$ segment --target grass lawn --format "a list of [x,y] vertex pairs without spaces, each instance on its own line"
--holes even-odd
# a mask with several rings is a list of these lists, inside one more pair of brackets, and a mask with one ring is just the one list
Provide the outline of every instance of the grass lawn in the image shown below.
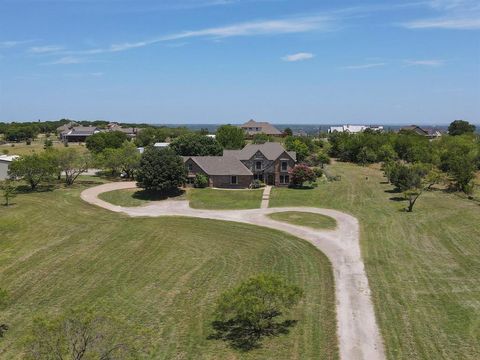
[[330,167],[331,172],[342,176],[342,181],[323,184],[313,190],[273,189],[269,206],[315,206],[342,210],[352,214],[360,220],[361,230],[361,246],[371,288],[376,311],[386,346],[386,351],[389,359],[480,359],[480,203],[463,198],[458,195],[434,191],[421,195],[412,214],[401,211],[406,203],[391,200],[399,195],[391,192],[392,187],[385,183],[380,171],[367,167],[338,163]]
[[[132,218],[110,212],[82,202],[78,196],[84,185],[78,184],[71,188],[44,192],[21,194],[14,199],[15,205],[9,208],[0,207],[0,287],[6,289],[9,295],[9,305],[0,313],[0,319],[11,327],[0,343],[0,359],[22,358],[22,340],[33,318],[39,315],[61,314],[70,308],[81,305],[94,306],[100,313],[113,314],[128,324],[140,326],[148,330],[149,359],[338,359],[333,280],[331,267],[325,256],[308,243],[280,232],[243,224],[178,217],[152,218]],[[222,341],[208,339],[214,304],[221,292],[236,285],[245,278],[262,272],[272,272],[282,274],[305,290],[306,296],[289,317],[300,321],[288,334],[266,340],[263,347],[245,354],[231,349]]]
[[[158,196],[157,194],[142,190],[134,189],[124,189],[122,190],[116,190],[103,193],[98,196],[101,199],[105,201],[119,206],[130,207],[141,206],[153,201],[165,200],[165,197]],[[169,199],[184,200],[186,197],[184,191],[175,196],[169,197]]]
[[263,189],[249,190],[222,190],[207,188],[203,189],[192,189],[188,191],[188,198],[190,201],[191,208],[208,209],[247,209],[260,208],[261,200],[263,192]]
[[281,212],[271,214],[268,216],[274,220],[281,221],[297,225],[309,227],[317,229],[335,229],[337,225],[336,220],[330,217],[319,214],[310,213],[304,212],[290,211],[285,212]]
[[[32,144],[27,146],[25,142],[13,143],[9,143],[0,145],[0,155],[4,154],[4,151],[7,151],[9,155],[29,155],[35,153],[44,152],[44,143],[45,137],[40,136],[30,143]],[[62,142],[60,142],[56,136],[52,135],[50,138],[53,142],[53,147],[61,149],[65,147]],[[71,147],[83,151],[87,151],[87,150],[84,144],[76,143],[69,143],[69,147]]]

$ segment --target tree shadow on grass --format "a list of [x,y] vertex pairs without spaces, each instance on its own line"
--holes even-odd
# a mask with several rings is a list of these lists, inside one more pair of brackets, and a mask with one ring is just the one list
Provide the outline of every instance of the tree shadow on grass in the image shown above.
[[159,192],[155,191],[145,190],[136,191],[132,196],[134,198],[139,200],[148,201],[158,201],[165,200],[171,198],[175,199],[180,197],[184,195],[185,194],[185,190],[180,189],[177,189],[166,192]]
[[297,320],[288,320],[278,323],[273,323],[270,327],[259,330],[253,328],[247,323],[243,321],[235,319],[225,321],[213,321],[212,326],[215,331],[216,332],[208,337],[209,340],[222,340],[227,342],[234,349],[241,351],[248,351],[259,348],[261,347],[261,343],[264,338],[282,335],[290,333],[290,328],[296,325]]
[[393,201],[400,202],[406,201],[405,197],[402,197],[397,196],[389,198],[389,200]]
[[28,185],[20,185],[15,188],[15,192],[18,194],[36,193],[49,192],[50,192],[58,188],[59,187],[55,184],[51,184],[47,185],[39,185],[34,189],[30,189],[32,188]]

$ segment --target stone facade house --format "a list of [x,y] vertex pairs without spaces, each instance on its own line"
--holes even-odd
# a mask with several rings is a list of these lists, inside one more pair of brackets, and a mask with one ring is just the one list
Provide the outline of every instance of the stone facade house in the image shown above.
[[257,134],[264,134],[279,137],[283,135],[282,132],[268,122],[258,122],[251,120],[240,126],[245,132],[248,137],[252,137]]
[[290,177],[289,173],[296,164],[296,156],[295,152],[288,152],[278,143],[267,143],[263,144],[250,144],[241,150],[225,150],[222,156],[200,156],[184,157],[184,161],[187,168],[189,183],[192,185],[196,174],[205,174],[209,179],[209,186],[223,188],[248,188],[254,180],[260,180],[268,185],[283,186],[288,186],[290,182]]

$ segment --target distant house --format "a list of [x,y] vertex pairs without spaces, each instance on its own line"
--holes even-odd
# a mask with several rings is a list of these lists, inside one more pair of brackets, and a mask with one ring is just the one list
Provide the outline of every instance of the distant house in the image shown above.
[[422,127],[415,125],[412,125],[401,128],[400,131],[410,131],[422,136],[429,137],[427,138],[433,139],[441,137],[443,134],[443,132],[437,129],[429,127]]
[[240,126],[245,132],[248,137],[252,137],[257,134],[264,134],[272,136],[282,136],[282,132],[268,122],[257,122],[253,120],[251,120]]
[[288,186],[290,182],[290,177],[289,173],[295,165],[296,161],[296,152],[288,152],[278,143],[268,142],[264,144],[249,144],[241,150],[224,150],[223,156],[183,157],[187,168],[189,183],[193,183],[195,176],[200,173],[206,175],[209,179],[209,185],[214,187],[225,188],[247,188],[255,180],[259,180],[269,185],[282,186]]
[[79,124],[71,121],[71,122],[65,124],[61,126],[56,129],[57,134],[59,134],[59,135],[70,130],[74,127],[79,126]]
[[123,127],[117,123],[109,123],[107,126],[107,130],[110,131],[117,131],[122,132],[126,134],[128,138],[135,138],[141,129],[140,129],[133,127]]
[[8,170],[10,165],[12,161],[19,158],[19,156],[17,155],[0,155],[0,180],[4,180],[8,178]]
[[363,132],[368,129],[372,130],[373,131],[383,131],[383,126],[375,125],[366,126],[364,125],[343,125],[341,126],[333,126],[329,128],[328,132],[331,133],[337,132],[344,133],[342,132],[349,133],[359,133]]
[[60,140],[67,142],[85,142],[87,137],[88,137],[101,131],[99,128],[91,126],[77,126],[60,133]]

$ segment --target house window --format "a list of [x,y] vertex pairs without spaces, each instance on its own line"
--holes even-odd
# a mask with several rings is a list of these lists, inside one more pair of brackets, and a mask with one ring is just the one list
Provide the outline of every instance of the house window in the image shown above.
[[231,184],[238,184],[238,180],[237,176],[231,176]]
[[282,161],[281,164],[281,170],[283,171],[287,171],[288,167],[288,162],[286,161]]
[[255,166],[256,170],[261,170],[262,168],[262,162],[260,161],[256,161]]
[[280,184],[289,184],[289,175],[280,175]]
[[188,162],[187,168],[188,166],[188,170],[189,172],[193,171],[193,164],[189,163]]

